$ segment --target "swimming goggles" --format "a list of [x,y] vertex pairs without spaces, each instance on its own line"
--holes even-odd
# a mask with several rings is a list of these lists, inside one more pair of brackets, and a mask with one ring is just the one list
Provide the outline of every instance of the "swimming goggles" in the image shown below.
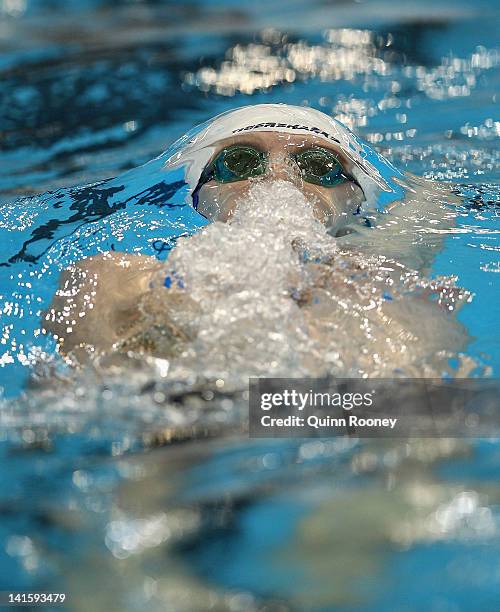
[[[262,176],[267,172],[269,162],[267,154],[251,146],[245,145],[235,145],[224,148],[206,169],[205,182],[213,179],[220,183],[228,183],[245,180]],[[347,180],[341,165],[334,153],[324,148],[315,147],[290,155],[291,159],[297,164],[304,181],[324,187],[332,187]]]

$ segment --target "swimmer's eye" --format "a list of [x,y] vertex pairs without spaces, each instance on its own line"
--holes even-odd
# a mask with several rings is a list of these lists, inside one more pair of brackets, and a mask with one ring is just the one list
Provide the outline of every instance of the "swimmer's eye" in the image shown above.
[[319,148],[312,148],[294,155],[295,160],[302,174],[303,179],[308,182],[325,187],[331,187],[346,181],[341,164],[333,153],[325,149]]
[[252,147],[236,145],[223,149],[212,163],[213,175],[214,179],[221,183],[226,183],[244,180],[260,176],[266,172],[267,162],[267,158],[266,154]]

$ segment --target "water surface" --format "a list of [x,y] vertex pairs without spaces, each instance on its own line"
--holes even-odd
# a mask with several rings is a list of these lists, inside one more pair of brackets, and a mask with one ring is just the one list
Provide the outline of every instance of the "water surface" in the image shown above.
[[[66,390],[38,387],[37,394],[5,403],[2,409],[2,463],[0,589],[68,590],[71,609],[93,609],[249,610],[253,609],[372,610],[495,610],[498,599],[499,508],[498,469],[499,446],[496,440],[361,442],[356,440],[276,441],[248,440],[240,429],[245,417],[245,398],[239,391],[215,385],[196,389],[186,385],[171,389],[158,362],[140,363],[126,385],[119,375],[99,385],[91,371]],[[3,209],[1,262],[20,252],[33,213],[30,207],[44,201],[36,194],[114,177],[153,158],[193,125],[227,109],[251,103],[276,102],[308,105],[334,115],[376,147],[398,167],[438,181],[452,181],[463,198],[454,227],[433,264],[432,275],[451,275],[475,296],[458,314],[472,339],[465,353],[497,377],[499,368],[497,279],[499,270],[498,217],[498,10],[495,3],[437,2],[316,2],[192,3],[83,1],[70,3],[1,2],[0,190]],[[82,225],[80,235],[59,243],[37,262],[21,259],[2,269],[2,329],[10,333],[2,346],[2,383],[8,396],[17,396],[25,386],[31,362],[55,348],[37,335],[41,311],[51,299],[60,269],[82,256],[81,245],[96,252],[108,244]],[[122,245],[157,238],[142,210]],[[164,194],[153,192],[144,195],[155,215]]]

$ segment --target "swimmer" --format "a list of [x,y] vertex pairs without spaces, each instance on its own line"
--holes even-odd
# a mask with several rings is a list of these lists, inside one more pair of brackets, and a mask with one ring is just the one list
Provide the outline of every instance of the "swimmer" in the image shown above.
[[[341,346],[351,345],[351,355],[341,361],[352,372],[391,375],[397,365],[410,365],[432,352],[463,349],[467,335],[446,308],[450,299],[456,306],[468,296],[465,291],[435,283],[423,288],[413,284],[416,297],[408,297],[412,274],[406,263],[425,271],[431,253],[442,240],[438,231],[416,239],[411,219],[419,223],[428,200],[418,201],[419,181],[405,187],[405,177],[340,124],[316,110],[280,105],[261,105],[227,112],[176,143],[164,163],[165,171],[182,169],[189,189],[190,205],[212,225],[175,248],[166,264],[150,256],[111,252],[82,260],[62,273],[59,289],[44,317],[44,329],[55,336],[61,353],[77,365],[92,356],[135,351],[171,358],[189,355],[188,346],[198,341],[208,312],[242,291],[233,278],[226,288],[224,279],[211,270],[231,266],[245,275],[244,266],[252,270],[250,284],[267,301],[276,300],[276,312],[290,312],[290,329],[300,329],[315,347],[300,357],[302,372],[319,374],[333,340],[342,338]],[[291,265],[279,291],[257,285],[262,269],[241,261],[241,244],[257,239],[247,234],[250,226],[257,232],[259,221],[268,241],[267,254],[276,251],[276,270],[281,259],[294,258],[299,262]],[[196,262],[190,261],[190,244],[204,254],[201,284],[207,287],[212,301],[198,295],[187,281]],[[239,356],[245,343],[245,325],[256,327],[249,314],[224,340]],[[215,264],[214,234],[224,240],[226,225],[238,239],[236,247]],[[382,201],[387,212],[387,229],[381,241],[369,235],[370,218],[376,218]],[[286,228],[281,225],[281,213],[296,203],[305,227]],[[365,269],[362,261],[375,255],[391,256],[397,253],[399,262],[379,260]],[[329,241],[322,254],[312,257],[308,245]],[[448,296],[435,304],[421,295],[425,293],[442,295]],[[438,226],[442,221],[436,212],[425,211]],[[339,310],[339,304],[351,304],[349,316]],[[406,369],[406,375],[422,375],[422,370]],[[286,233],[285,245],[281,252],[276,246]],[[244,213],[255,223],[246,226],[242,221]],[[273,194],[275,208],[269,208],[269,194]],[[362,285],[355,286],[347,278],[357,278]],[[308,231],[305,244],[299,237]],[[398,208],[407,209],[406,219]],[[259,310],[255,301],[249,309]],[[265,199],[267,208],[258,210]],[[345,252],[331,255],[340,247]]]

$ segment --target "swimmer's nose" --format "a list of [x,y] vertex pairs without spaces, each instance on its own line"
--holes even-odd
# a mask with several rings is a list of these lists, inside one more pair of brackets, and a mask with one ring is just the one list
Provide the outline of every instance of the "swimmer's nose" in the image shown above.
[[272,180],[283,180],[291,182],[298,187],[302,187],[303,179],[299,167],[290,157],[282,155],[270,156],[268,170],[266,177]]

